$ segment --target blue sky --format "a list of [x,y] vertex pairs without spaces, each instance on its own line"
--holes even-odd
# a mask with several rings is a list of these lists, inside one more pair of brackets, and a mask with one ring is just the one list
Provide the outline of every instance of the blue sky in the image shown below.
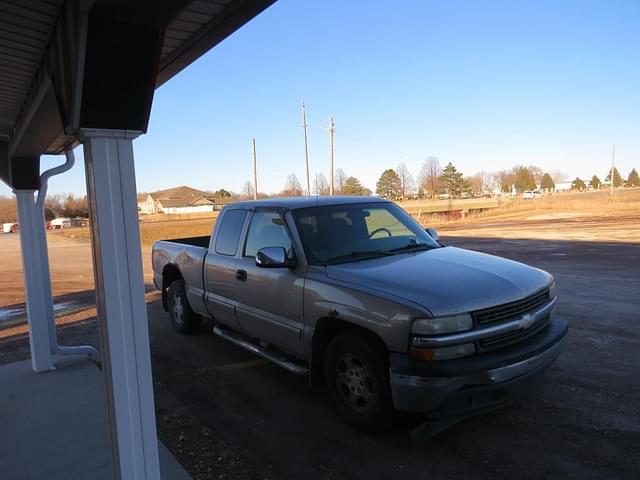
[[[332,114],[336,123],[336,166],[355,176],[373,191],[380,172],[404,162],[415,175],[427,154],[438,157],[443,165],[450,161],[466,174],[509,168],[517,164],[535,164],[546,170],[560,169],[572,176],[591,177],[595,172],[603,179],[611,160],[611,145],[616,143],[618,168],[625,177],[632,167],[640,168],[640,1],[585,1],[309,1],[281,0],[156,91],[148,134],[135,141],[138,190],[149,191],[184,184],[207,190],[223,188],[239,191],[251,175],[251,137],[257,138],[259,190],[273,193],[282,189],[287,175],[294,172],[303,181],[304,165],[300,102],[304,98],[310,123],[325,126]],[[311,172],[328,172],[328,133],[315,127],[309,129]],[[51,181],[50,191],[84,193],[84,174],[81,163],[69,173]],[[43,168],[57,161],[45,158]],[[0,194],[9,193],[3,185]]]

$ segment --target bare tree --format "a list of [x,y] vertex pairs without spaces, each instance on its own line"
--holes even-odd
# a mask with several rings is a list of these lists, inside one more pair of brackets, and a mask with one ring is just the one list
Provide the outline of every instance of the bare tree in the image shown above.
[[293,174],[289,174],[285,183],[285,187],[282,193],[286,196],[301,196],[303,193],[302,187],[300,183],[295,174],[291,173]]
[[496,183],[497,183],[502,193],[508,193],[510,192],[515,181],[515,177],[512,170],[502,170],[494,173]]
[[569,180],[569,177],[567,173],[562,171],[558,169],[549,172],[555,184],[565,182]]
[[533,175],[535,183],[538,185],[541,183],[544,172],[541,168],[533,165],[531,165],[527,167],[531,174]]
[[413,187],[413,178],[405,163],[400,163],[396,169],[396,173],[400,180],[400,188],[401,198],[403,199],[412,191]]
[[316,173],[313,182],[313,192],[318,195],[329,195],[329,185],[327,179],[325,175],[321,173]]
[[428,192],[433,199],[439,188],[439,177],[442,171],[438,158],[430,156],[426,159],[421,168],[419,176],[419,180],[420,186],[424,191]]
[[13,223],[17,221],[17,217],[16,202],[15,196],[7,197],[2,196],[0,199],[0,223]]
[[253,198],[254,193],[254,189],[253,185],[251,181],[248,181],[244,183],[244,184],[241,196],[244,198]]
[[339,167],[334,173],[334,192],[338,194],[344,193],[344,189],[346,180],[347,180],[347,176],[345,172]]
[[475,175],[482,179],[482,184],[481,193],[490,193],[494,191],[498,187],[498,183],[497,178],[495,172],[485,171],[480,171]]
[[467,186],[468,186],[470,192],[474,195],[479,195],[483,193],[483,187],[484,185],[483,178],[480,174],[476,174],[476,175],[464,178]]

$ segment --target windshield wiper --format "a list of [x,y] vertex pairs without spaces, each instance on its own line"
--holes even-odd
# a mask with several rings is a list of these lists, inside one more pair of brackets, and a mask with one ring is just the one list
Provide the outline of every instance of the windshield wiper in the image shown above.
[[420,244],[413,241],[406,245],[399,247],[387,250],[387,252],[392,253],[396,253],[404,251],[411,251],[428,250],[432,249],[439,248],[435,246],[431,246],[427,244]]
[[338,262],[342,260],[364,260],[370,258],[375,258],[383,256],[390,256],[395,254],[388,250],[370,250],[368,251],[353,251],[346,254],[339,255],[328,258],[326,261],[328,263]]

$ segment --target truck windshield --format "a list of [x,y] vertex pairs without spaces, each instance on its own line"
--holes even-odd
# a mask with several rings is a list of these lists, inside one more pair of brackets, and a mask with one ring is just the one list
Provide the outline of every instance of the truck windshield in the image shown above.
[[309,264],[321,265],[358,261],[384,256],[404,253],[416,250],[435,248],[440,246],[425,230],[397,205],[390,203],[372,203],[368,204],[352,204],[310,208],[292,211]]

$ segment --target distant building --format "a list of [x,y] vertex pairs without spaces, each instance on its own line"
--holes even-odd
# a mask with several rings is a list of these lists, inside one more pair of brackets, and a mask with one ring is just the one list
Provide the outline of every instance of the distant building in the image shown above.
[[19,231],[19,225],[20,224],[11,222],[12,223],[3,223],[2,226],[2,232],[5,233],[13,233]]
[[59,218],[56,218],[50,221],[51,228],[55,230],[60,229],[68,228],[72,226],[72,222],[70,218],[63,217]]
[[150,193],[145,199],[141,199],[138,203],[139,213],[146,214],[162,213],[171,214],[180,214],[206,212],[210,212],[221,209],[229,200],[226,198],[220,198],[206,192],[202,191],[186,186],[182,186]]
[[554,190],[556,192],[566,191],[571,190],[572,184],[571,180],[568,182],[559,182],[555,183]]

